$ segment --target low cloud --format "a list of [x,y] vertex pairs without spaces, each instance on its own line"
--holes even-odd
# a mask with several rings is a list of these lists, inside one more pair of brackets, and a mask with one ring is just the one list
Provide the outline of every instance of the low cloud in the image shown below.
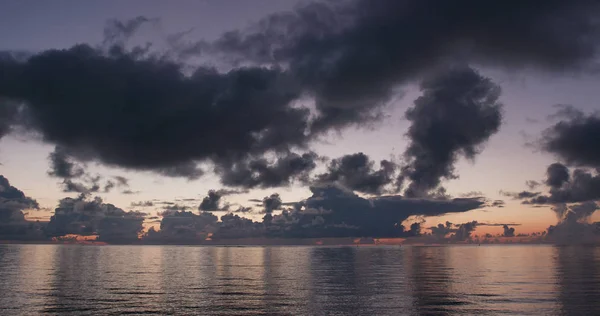
[[145,213],[131,211],[127,212],[111,204],[104,203],[100,196],[90,200],[84,194],[76,198],[65,198],[59,201],[59,205],[55,210],[46,228],[46,232],[49,236],[56,237],[72,234],[83,235],[97,235],[98,240],[116,243],[129,243],[138,240],[138,236],[143,229],[143,222],[146,215]]
[[206,197],[203,198],[199,206],[199,210],[204,211],[215,211],[228,210],[230,205],[227,203],[222,203],[222,199],[224,196],[236,194],[247,193],[247,190],[233,190],[222,189],[218,190],[209,190]]
[[39,224],[30,222],[26,220],[24,211],[32,209],[39,209],[39,205],[36,200],[27,196],[19,189],[11,185],[7,178],[0,175],[0,240],[34,240],[45,239],[42,231],[43,227]]
[[395,181],[394,175],[397,168],[396,164],[387,160],[380,161],[378,170],[374,168],[375,162],[371,160],[368,156],[361,152],[354,154],[346,155],[331,161],[327,167],[327,172],[320,174],[316,177],[316,184],[339,184],[351,190],[364,193],[378,195],[388,192],[395,192],[400,189],[397,187],[389,188]]
[[150,207],[154,206],[154,203],[151,201],[141,201],[137,202],[133,202],[129,205],[132,207]]
[[150,243],[197,243],[205,240],[209,233],[213,232],[218,218],[210,212],[204,212],[197,214],[187,211],[167,210],[159,215],[162,216],[159,232],[152,228],[144,235],[143,240]]
[[569,203],[575,203],[600,200],[600,175],[591,171],[580,169],[576,169],[571,172],[567,167],[559,163],[554,163],[548,167],[546,183],[550,188],[548,194],[540,194],[523,201],[524,204],[544,204],[549,205]]

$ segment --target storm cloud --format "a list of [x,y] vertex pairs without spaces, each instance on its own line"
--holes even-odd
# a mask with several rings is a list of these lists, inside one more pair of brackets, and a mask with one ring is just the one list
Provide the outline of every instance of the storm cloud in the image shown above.
[[587,115],[579,110],[572,107],[563,107],[559,112],[558,117],[564,118],[544,131],[541,141],[541,147],[546,151],[553,154],[558,158],[569,166],[580,167],[600,168],[600,149],[597,142],[600,138],[600,115],[597,113]]
[[[168,56],[149,52],[147,47],[126,48],[128,41],[142,25],[156,21],[142,16],[129,21],[110,21],[104,32],[105,40],[102,45],[82,44],[59,50],[52,49],[17,58],[15,54],[3,54],[0,60],[0,136],[8,133],[16,125],[37,132],[45,142],[60,146],[77,162],[97,162],[105,165],[158,173],[167,176],[197,179],[205,173],[199,164],[212,163],[226,186],[265,187],[286,184],[313,168],[310,160],[303,156],[285,170],[275,162],[275,169],[265,168],[262,160],[266,153],[289,153],[292,149],[306,148],[312,140],[332,131],[382,118],[384,107],[405,83],[421,79],[444,64],[455,61],[492,66],[515,68],[529,67],[560,71],[585,68],[597,55],[598,26],[594,19],[598,12],[596,1],[525,1],[491,4],[470,0],[456,2],[432,1],[379,1],[353,0],[341,2],[321,2],[302,5],[291,11],[269,15],[252,27],[228,32],[214,42],[201,41],[207,56],[237,62],[225,72],[204,66],[190,67]],[[482,111],[488,114],[478,127],[470,116],[461,133],[453,135],[448,153],[428,172],[413,163],[408,174],[411,181],[409,193],[416,196],[437,185],[439,177],[453,177],[451,166],[457,151],[472,159],[478,148],[497,128],[494,105],[481,105],[471,110],[465,105],[482,97],[476,93],[494,90],[484,79],[462,109],[475,116]],[[425,154],[418,148],[428,137],[415,135],[422,126],[419,108],[433,106],[419,105],[407,115],[412,124],[410,158]],[[301,98],[312,98],[315,107],[294,104]],[[423,87],[432,96],[437,81],[430,80]],[[238,174],[258,174],[251,182],[240,181]],[[458,83],[480,77],[464,74],[454,87],[461,89]],[[232,166],[236,173],[226,172]]]
[[223,185],[249,188],[253,188],[257,187],[264,188],[288,186],[295,181],[302,183],[308,182],[310,172],[316,167],[316,163],[320,160],[317,154],[313,152],[309,152],[301,155],[296,153],[286,153],[279,156],[273,161],[263,157],[244,159],[231,164],[225,163],[219,164],[215,169],[216,173],[221,176],[221,181]]
[[592,62],[597,55],[599,27],[595,20],[600,8],[595,1],[531,1],[484,3],[474,0],[452,1],[407,1],[385,0],[375,3],[368,0],[315,2],[300,6],[296,10],[270,15],[249,29],[227,32],[213,44],[212,51],[240,63],[252,61],[258,64],[285,64],[314,97],[319,115],[312,127],[317,130],[327,129],[333,126],[338,128],[380,117],[382,106],[396,93],[399,84],[413,80],[442,64],[457,60],[510,68],[530,67],[561,71],[568,69],[579,69]]
[[0,175],[0,239],[15,240],[20,240],[43,239],[42,228],[40,225],[26,220],[24,211],[30,209],[40,209],[37,201],[27,196],[19,189],[11,185],[7,178]]
[[[410,230],[403,227],[401,223],[411,216],[433,216],[458,212],[464,212],[482,207],[486,203],[481,198],[460,198],[444,200],[439,200],[407,198],[397,195],[380,196],[367,199],[360,197],[348,189],[334,185],[311,186],[312,196],[298,204],[298,208],[290,213],[296,228],[291,230],[300,235],[313,234],[317,236],[389,237],[403,237],[411,234]],[[317,217],[322,217],[322,221],[313,222]],[[320,223],[322,224],[315,227],[308,226]]]
[[551,205],[555,204],[574,203],[600,200],[600,176],[597,172],[576,168],[571,173],[567,167],[559,163],[554,163],[548,167],[546,183],[550,188],[548,194],[540,194],[528,199],[524,200],[524,204],[546,204]]
[[152,243],[197,243],[205,240],[209,233],[215,230],[215,225],[219,219],[210,212],[202,212],[199,214],[187,211],[168,210],[160,214],[162,217],[160,224],[160,230],[157,231],[152,228],[144,235],[143,240]]
[[411,181],[404,194],[410,197],[421,197],[428,196],[431,190],[438,188],[442,179],[452,179],[457,177],[454,171],[454,165],[460,155],[473,160],[490,136],[498,131],[502,120],[501,106],[499,102],[500,88],[487,78],[470,68],[459,67],[450,69],[423,81],[421,85],[422,95],[414,101],[414,106],[406,111],[406,117],[411,123],[407,135],[410,142],[404,154],[409,163],[403,170],[403,176]]
[[297,95],[298,91],[281,70],[262,68],[246,68],[220,73],[213,69],[200,67],[186,77],[178,64],[164,60],[144,59],[119,50],[106,52],[95,49],[87,45],[79,45],[69,49],[44,51],[22,62],[11,60],[0,60],[0,67],[5,75],[0,83],[0,95],[9,99],[20,100],[26,104],[28,120],[22,124],[43,134],[43,140],[55,144],[71,158],[81,162],[95,162],[138,170],[151,170],[166,176],[197,178],[203,173],[197,166],[198,161],[234,161],[251,153],[261,154],[269,150],[283,150],[295,145],[304,145],[307,140],[305,133],[308,116],[307,109],[294,108],[288,105]]
[[389,191],[393,192],[397,191],[398,187],[388,188],[389,185],[394,184],[394,174],[397,168],[396,164],[387,160],[381,160],[379,169],[374,168],[375,163],[365,154],[361,152],[359,153],[346,155],[331,161],[328,166],[326,173],[320,174],[316,177],[316,184],[329,184],[336,183],[354,191],[370,194],[378,195]]
[[116,243],[124,243],[138,240],[138,235],[142,232],[143,228],[142,224],[146,215],[145,213],[131,211],[127,212],[111,204],[105,203],[99,196],[92,199],[87,198],[87,196],[83,194],[76,198],[65,198],[60,200],[58,205],[46,228],[46,234],[53,237],[57,237],[70,234],[85,235],[97,235],[98,240]]

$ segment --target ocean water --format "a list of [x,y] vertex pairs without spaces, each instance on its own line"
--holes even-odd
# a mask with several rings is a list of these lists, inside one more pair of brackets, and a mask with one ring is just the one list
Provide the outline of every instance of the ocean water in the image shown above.
[[137,315],[417,315],[600,315],[600,247],[557,247],[542,245],[415,247],[256,247],[23,245],[0,245],[0,315]]

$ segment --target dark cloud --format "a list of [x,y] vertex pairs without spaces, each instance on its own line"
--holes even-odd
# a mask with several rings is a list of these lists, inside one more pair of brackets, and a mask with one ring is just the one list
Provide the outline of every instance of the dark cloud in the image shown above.
[[503,236],[506,237],[514,237],[515,235],[515,229],[514,227],[510,227],[507,225],[503,225]]
[[473,221],[465,223],[459,224],[454,224],[448,221],[444,224],[439,224],[435,226],[430,227],[431,233],[435,238],[435,242],[446,241],[465,241],[471,238],[471,234],[476,228],[480,224],[476,221]]
[[238,238],[259,237],[264,236],[264,227],[262,223],[254,222],[249,219],[241,217],[238,215],[229,213],[220,217],[221,221],[218,231],[214,233],[214,238]]
[[204,211],[211,211],[226,210],[229,208],[229,204],[226,203],[222,205],[222,197],[229,195],[236,194],[245,193],[248,191],[240,190],[233,190],[222,189],[218,190],[209,190],[206,197],[203,198],[199,206],[199,210]]
[[122,191],[121,190],[121,194],[129,195],[138,194],[142,191],[133,191],[129,189],[127,189]]
[[[13,54],[3,54],[0,60],[0,136],[17,126],[39,133],[44,141],[64,148],[76,162],[94,162],[136,170],[150,171],[169,176],[197,179],[204,173],[198,165],[205,162],[215,163],[226,184],[238,185],[240,178],[223,171],[231,167],[244,171],[247,165],[271,152],[279,154],[306,148],[312,140],[330,131],[358,125],[383,117],[383,106],[396,95],[401,84],[419,79],[440,65],[455,61],[485,65],[520,68],[529,66],[560,71],[586,67],[596,56],[598,28],[595,22],[599,5],[594,1],[525,1],[489,4],[473,0],[455,2],[431,1],[382,1],[353,0],[341,2],[328,1],[299,6],[296,10],[270,15],[249,29],[228,32],[215,42],[178,46],[183,32],[169,39],[177,56],[149,52],[149,47],[127,48],[127,42],[139,28],[156,20],[141,16],[129,21],[110,21],[104,31],[105,39],[101,48],[84,44],[61,50],[49,50],[18,58]],[[231,69],[220,72],[212,68],[183,65],[179,58],[199,49],[240,62]],[[436,178],[451,176],[451,170],[430,171],[432,183],[414,182],[419,171],[412,170],[410,194],[436,184]],[[489,137],[481,135],[457,150],[468,151]],[[296,105],[300,98],[314,98],[314,108]],[[292,178],[312,167],[309,160],[306,167],[293,167]],[[476,131],[469,117],[464,132]],[[279,178],[284,185],[289,182],[284,172]],[[241,186],[266,186],[252,181]]]
[[455,231],[454,226],[454,224],[448,221],[447,220],[445,224],[441,224],[441,223],[436,226],[433,226],[429,228],[431,230],[431,234],[437,238],[438,239],[443,239],[449,234]]
[[495,200],[491,202],[490,206],[493,207],[503,208],[504,207],[506,203],[502,200]]
[[264,208],[263,212],[267,214],[269,214],[276,210],[280,209],[282,205],[282,201],[278,193],[275,193],[263,198],[262,203],[263,208]]
[[98,235],[98,240],[107,241],[117,243],[131,242],[138,239],[138,235],[143,229],[143,222],[146,214],[132,211],[127,212],[111,204],[105,204],[99,196],[93,199],[89,199],[83,194],[76,198],[65,198],[59,201],[59,204],[49,222],[46,228],[46,234],[55,237],[63,236],[68,234],[89,235]]
[[[11,132],[13,126],[18,119],[19,106],[14,102],[7,100],[0,96],[0,139]],[[3,55],[0,51],[0,64],[2,64]],[[0,71],[0,77],[2,74]]]
[[24,210],[33,209],[40,209],[37,201],[25,195],[22,191],[11,185],[7,178],[0,175],[0,239],[5,240],[20,240],[43,239],[43,236],[40,225],[30,222],[26,220]]
[[560,204],[554,205],[552,209],[558,217],[558,223],[548,228],[547,238],[555,243],[564,244],[596,243],[599,233],[597,225],[589,223],[589,219],[599,208],[597,202],[589,201],[581,203],[568,205],[566,204]]
[[544,131],[540,146],[546,151],[553,154],[561,160],[572,166],[583,167],[600,168],[600,150],[597,144],[600,136],[600,116],[596,113],[588,115],[572,107],[563,107],[559,112],[559,117],[565,118]]
[[505,196],[520,200],[524,199],[533,198],[541,194],[541,192],[522,191],[520,192],[511,192],[501,191],[500,193]]
[[98,192],[100,188],[98,184],[99,183],[93,183],[89,186],[80,182],[75,182],[71,180],[67,179],[60,184],[63,192],[68,193],[77,193],[88,194],[96,192]]
[[189,206],[185,205],[180,205],[176,203],[172,203],[168,204],[164,203],[163,210],[164,208],[165,212],[174,211],[184,211],[190,208]]
[[472,191],[460,195],[460,196],[465,198],[474,197],[482,197],[485,195],[480,191]]
[[48,158],[50,162],[50,169],[47,173],[51,176],[65,179],[78,178],[84,175],[85,171],[84,167],[79,165],[75,162],[73,162],[69,156],[63,148],[58,146],[49,154]]
[[415,100],[415,106],[407,110],[406,117],[411,123],[407,135],[410,142],[404,154],[410,163],[403,169],[403,175],[411,181],[405,193],[409,197],[420,197],[429,195],[430,191],[437,188],[443,178],[452,179],[457,177],[454,172],[454,165],[459,156],[464,156],[469,159],[474,159],[490,136],[498,131],[501,123],[501,104],[497,102],[501,89],[487,78],[483,77],[471,68],[452,68],[426,80],[421,84],[422,96]]
[[[77,162],[63,146],[55,146],[54,151],[49,154],[48,158],[50,162],[50,169],[47,173],[52,177],[60,178],[63,180],[59,184],[63,192],[69,193],[72,192],[89,194],[102,191],[107,194],[115,188],[129,188],[128,178],[120,176],[114,176],[113,179],[106,180],[103,185],[100,182],[104,179],[99,175],[92,175],[86,169],[86,165]],[[128,194],[134,193],[130,190],[125,190],[121,193]]]
[[158,202],[155,204],[168,205],[173,205],[177,203],[169,201],[165,201],[153,200]]
[[[417,233],[417,226],[407,230],[400,224],[411,216],[432,216],[457,212],[464,212],[482,207],[485,203],[482,199],[472,198],[460,198],[448,200],[439,200],[406,198],[397,195],[383,196],[365,199],[344,188],[332,185],[310,187],[314,195],[299,204],[289,215],[292,228],[283,235],[295,234],[297,236],[322,236],[389,237],[401,237]],[[318,217],[322,217],[322,224],[314,227],[313,222]],[[276,222],[275,216],[272,223]]]
[[103,190],[105,193],[109,192],[116,186],[114,182],[110,180],[108,180],[105,185]]
[[152,228],[144,235],[143,240],[147,242],[156,243],[197,243],[205,240],[209,233],[211,233],[215,230],[215,226],[218,220],[216,216],[208,212],[204,212],[197,214],[186,211],[168,210],[160,214],[162,218],[159,231],[156,231]]
[[233,210],[234,213],[249,213],[253,211],[254,210],[250,207],[239,206],[237,209]]
[[129,179],[122,176],[114,176],[113,178],[116,180],[119,186],[128,187],[129,187]]
[[439,65],[457,59],[510,68],[534,67],[561,71],[574,68],[582,68],[593,61],[597,54],[598,25],[595,20],[599,10],[597,2],[589,0],[565,2],[558,0],[540,2],[532,0],[507,3],[503,2],[491,4],[474,0],[454,1],[405,1],[387,0],[374,2],[367,0],[332,1],[306,4],[293,11],[270,15],[248,30],[227,32],[213,44],[212,50],[238,62],[275,63],[288,65],[290,70],[314,96],[320,115],[313,126],[314,129],[345,126],[377,117],[381,106],[395,93],[398,84],[410,80]]
[[103,45],[114,45],[123,46],[127,41],[131,37],[145,24],[156,24],[160,21],[156,18],[150,18],[143,16],[138,16],[132,19],[123,21],[115,19],[111,19],[107,21],[103,31],[104,39]]
[[524,201],[525,204],[553,204],[574,203],[600,200],[600,175],[583,169],[574,169],[571,175],[567,167],[558,163],[554,163],[548,167],[547,177],[546,182],[550,188],[548,194],[538,195]]
[[[435,238],[435,242],[445,241],[449,242],[456,241],[465,241],[471,239],[471,235],[478,226],[496,226],[503,227],[505,237],[513,237],[514,235],[515,229],[508,226],[518,226],[521,224],[513,223],[506,224],[504,223],[488,223],[473,221],[460,224],[454,224],[448,221],[444,224],[439,224],[436,226],[430,227],[431,233]],[[486,234],[486,239],[492,236],[487,234]]]
[[219,191],[212,190],[210,190],[207,195],[202,201],[199,206],[199,209],[205,211],[215,211],[221,208],[219,203],[222,196]]
[[131,207],[150,207],[154,206],[154,203],[151,201],[141,201],[137,202],[133,202],[131,203]]
[[44,51],[22,62],[14,60],[0,60],[0,68],[7,77],[0,82],[0,97],[22,101],[26,106],[27,120],[20,123],[40,133],[45,141],[56,144],[65,150],[72,159],[83,162],[96,161],[104,164],[140,170],[150,170],[166,176],[197,178],[203,174],[196,163],[210,160],[216,162],[234,162],[253,153],[260,155],[270,150],[281,151],[296,145],[305,145],[308,139],[305,134],[309,113],[307,109],[292,107],[290,102],[298,97],[298,90],[281,70],[254,67],[236,69],[226,73],[220,73],[213,69],[200,67],[188,75],[184,75],[180,66],[172,61],[134,55],[127,51],[102,51],[86,45],[79,45],[69,49]]
[[370,194],[374,194],[378,195],[388,191],[395,192],[398,188],[388,188],[389,185],[394,184],[394,174],[396,170],[396,164],[387,160],[381,160],[379,170],[374,169],[375,162],[363,153],[359,153],[346,155],[331,161],[327,168],[327,172],[317,176],[316,183],[321,184],[327,184],[336,183],[354,191]]
[[301,155],[294,153],[288,153],[281,155],[273,162],[265,158],[252,158],[239,161],[232,164],[219,164],[215,170],[221,177],[222,184],[229,186],[235,186],[247,188],[253,188],[257,187],[266,188],[284,186],[290,185],[293,181],[297,180],[303,183],[308,182],[309,173],[316,167],[316,163],[319,159],[318,155],[312,151]]
[[569,181],[569,171],[567,167],[562,164],[558,163],[554,163],[549,165],[546,172],[547,177],[545,183],[552,188],[559,188],[565,183]]
[[463,223],[459,225],[454,234],[453,239],[459,241],[464,241],[471,238],[471,233],[475,230],[478,225],[478,221],[473,221],[471,222]]
[[537,187],[541,185],[538,181],[532,180],[527,180],[526,182],[526,186],[530,189],[528,190],[533,190],[537,188]]

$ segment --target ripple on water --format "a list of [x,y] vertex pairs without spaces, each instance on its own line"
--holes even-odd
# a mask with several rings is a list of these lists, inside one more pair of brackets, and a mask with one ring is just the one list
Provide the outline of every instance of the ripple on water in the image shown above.
[[469,246],[380,248],[376,247],[162,247],[74,247],[63,245],[0,245],[0,315],[123,315],[127,314],[144,315],[424,315],[428,314],[459,315],[600,315],[600,249],[592,247],[512,246],[473,247]]

